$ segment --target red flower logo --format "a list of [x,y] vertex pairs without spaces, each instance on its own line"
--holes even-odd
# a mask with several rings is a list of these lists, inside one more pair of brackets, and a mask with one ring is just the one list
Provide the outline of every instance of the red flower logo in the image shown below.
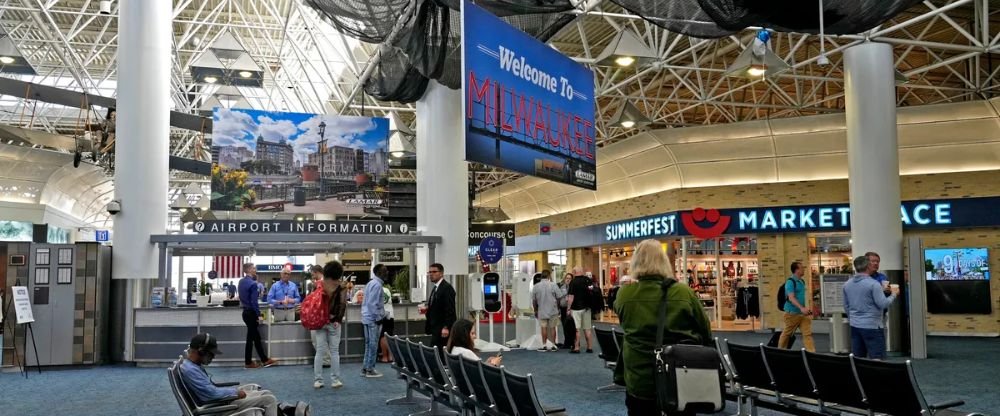
[[[706,210],[699,207],[688,213],[686,212],[681,214],[682,223],[686,230],[692,235],[698,238],[705,239],[709,239],[717,237],[723,234],[730,224],[731,220],[731,216],[722,216],[717,209],[712,209]],[[713,224],[707,227],[701,227],[698,223],[703,221]]]

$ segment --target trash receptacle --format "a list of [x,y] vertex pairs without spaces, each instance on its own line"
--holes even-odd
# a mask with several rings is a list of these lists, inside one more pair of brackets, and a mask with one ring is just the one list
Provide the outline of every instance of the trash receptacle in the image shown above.
[[830,352],[837,354],[846,354],[851,352],[851,339],[849,322],[843,314],[839,313],[834,313],[831,318],[830,322],[831,326],[830,331]]
[[293,190],[293,202],[294,206],[305,206],[306,202],[306,192],[304,186],[295,186]]

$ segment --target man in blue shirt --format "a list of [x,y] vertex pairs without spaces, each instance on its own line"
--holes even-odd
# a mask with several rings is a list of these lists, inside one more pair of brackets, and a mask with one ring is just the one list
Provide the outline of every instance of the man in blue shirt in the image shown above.
[[256,385],[241,385],[237,387],[219,387],[214,384],[204,367],[212,362],[216,355],[222,354],[218,349],[217,340],[209,334],[196,334],[191,340],[187,351],[188,355],[186,359],[182,361],[179,372],[184,384],[190,392],[196,404],[200,405],[213,401],[231,399],[230,404],[237,405],[237,410],[230,413],[236,413],[243,410],[253,408],[263,409],[266,416],[277,416],[277,398],[269,391],[256,389]]
[[291,271],[284,268],[280,274],[280,281],[272,285],[267,296],[267,301],[271,307],[274,318],[274,322],[289,322],[294,321],[296,307],[301,301],[301,296],[295,283],[290,281]]
[[366,285],[364,290],[365,296],[362,302],[362,322],[364,326],[365,348],[363,366],[361,376],[371,378],[379,377],[383,375],[374,369],[382,320],[386,319],[386,313],[382,299],[383,285],[382,277],[388,269],[383,265],[378,263],[373,270],[372,277]]
[[803,337],[803,343],[807,351],[815,352],[815,346],[811,327],[812,319],[812,311],[806,304],[806,296],[807,288],[803,277],[805,269],[800,262],[792,262],[791,267],[792,275],[785,281],[785,291],[786,301],[784,305],[784,320],[785,326],[778,343],[778,348],[789,348],[791,337],[797,328],[801,330]]
[[860,256],[854,259],[854,266],[857,272],[844,286],[843,290],[844,298],[844,308],[849,320],[852,344],[851,351],[855,356],[876,359],[884,359],[886,350],[883,317],[883,313],[895,299],[899,291],[898,286],[890,286],[890,294],[886,296],[881,285],[870,276],[875,271],[868,256]]
[[[243,267],[244,277],[238,282],[238,291],[241,305],[243,309],[242,318],[247,328],[247,334],[245,348],[245,368],[269,367],[276,364],[276,360],[268,358],[263,347],[260,335],[259,328],[262,318],[258,303],[260,297],[259,292],[256,269],[254,263],[245,263]],[[255,347],[261,361],[260,365],[252,360],[252,351]]]

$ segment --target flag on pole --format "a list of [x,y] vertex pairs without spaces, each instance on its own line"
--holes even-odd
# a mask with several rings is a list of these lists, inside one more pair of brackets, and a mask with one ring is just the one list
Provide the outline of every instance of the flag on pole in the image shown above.
[[225,279],[228,278],[238,278],[242,277],[242,271],[241,269],[243,260],[243,256],[235,255],[237,256],[215,256],[213,259],[213,270],[217,272],[217,277]]

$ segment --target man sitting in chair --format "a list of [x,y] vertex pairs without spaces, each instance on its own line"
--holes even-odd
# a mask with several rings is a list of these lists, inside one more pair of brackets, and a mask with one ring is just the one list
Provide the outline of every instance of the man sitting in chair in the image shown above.
[[236,405],[237,409],[226,414],[240,414],[247,409],[255,408],[263,409],[265,416],[278,416],[277,408],[278,402],[276,398],[270,391],[262,390],[256,385],[241,385],[237,387],[220,387],[214,384],[204,367],[212,362],[216,355],[222,354],[218,349],[216,338],[207,333],[195,335],[191,340],[187,351],[188,355],[180,367],[180,375],[185,385],[190,391],[196,403],[200,405],[208,402],[226,399],[233,399],[230,403]]

